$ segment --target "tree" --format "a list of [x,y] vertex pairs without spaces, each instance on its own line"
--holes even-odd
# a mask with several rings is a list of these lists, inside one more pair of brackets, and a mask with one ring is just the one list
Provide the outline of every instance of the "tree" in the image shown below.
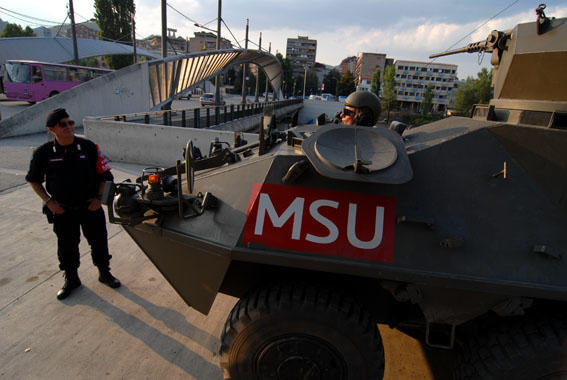
[[314,69],[311,68],[307,70],[306,89],[306,94],[312,94],[317,92],[319,84],[319,81],[316,73]]
[[323,82],[325,86],[325,92],[330,93],[337,96],[337,92],[338,86],[341,76],[340,72],[336,69],[331,69],[327,74],[323,80]]
[[389,123],[389,118],[390,110],[395,107],[397,95],[396,92],[395,69],[394,65],[388,65],[385,69],[384,77],[382,81],[382,99],[383,105],[387,110],[387,116],[386,123]]
[[433,91],[434,87],[432,83],[429,83],[426,87],[421,105],[422,111],[423,114],[427,114],[431,112],[433,96]]
[[7,23],[4,29],[0,35],[0,38],[11,37],[35,37],[36,35],[32,29],[27,25],[24,30],[20,25],[13,23]]
[[380,95],[380,91],[381,71],[379,67],[377,67],[373,75],[371,83],[371,91],[379,97]]
[[[104,39],[131,43],[132,37],[132,19],[135,12],[135,6],[133,0],[95,0],[95,19],[99,27],[99,38]],[[109,68],[119,69],[126,66],[133,64],[133,55],[116,55],[104,57]]]
[[457,109],[458,113],[465,115],[470,113],[474,104],[488,104],[493,95],[493,91],[491,87],[492,79],[492,71],[488,72],[487,68],[483,68],[477,75],[476,79],[469,76],[466,80],[464,84],[459,85],[455,93],[454,106]]
[[354,77],[352,73],[348,70],[347,70],[340,79],[339,82],[338,86],[337,95],[342,96],[348,96],[348,95],[356,90],[356,87],[354,81]]
[[276,57],[279,61],[282,67],[283,74],[282,83],[282,92],[285,94],[292,92],[293,82],[293,69],[290,62],[288,58],[284,58],[281,53],[277,52]]

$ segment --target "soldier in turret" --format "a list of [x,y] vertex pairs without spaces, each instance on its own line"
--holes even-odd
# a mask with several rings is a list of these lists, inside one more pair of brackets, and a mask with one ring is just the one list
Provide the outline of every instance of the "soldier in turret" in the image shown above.
[[381,112],[381,106],[380,101],[374,93],[367,91],[362,91],[358,90],[350,94],[345,101],[344,109],[335,116],[334,122],[347,125],[370,126],[370,127],[376,125],[379,116]]

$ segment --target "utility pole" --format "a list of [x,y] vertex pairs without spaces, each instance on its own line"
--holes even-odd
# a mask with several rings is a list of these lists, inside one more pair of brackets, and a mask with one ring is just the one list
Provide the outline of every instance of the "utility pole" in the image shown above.
[[72,37],[74,54],[74,64],[79,65],[78,49],[77,45],[76,30],[75,25],[74,14],[73,1],[69,0],[69,16],[71,24],[72,33]]
[[162,34],[161,38],[162,52],[162,56],[163,58],[167,57],[167,7],[166,0],[161,0],[161,5],[162,27]]
[[131,13],[132,23],[132,31],[133,49],[133,63],[135,64],[137,61],[136,42],[135,25],[135,13]]
[[[223,0],[218,0],[218,9],[217,26],[217,30],[216,49],[220,51],[221,39],[221,1]],[[216,74],[218,75],[215,78],[215,103],[219,105],[221,104],[220,101],[220,74]]]
[[[265,97],[265,102],[268,102],[268,77],[266,73],[266,79],[265,92],[266,96]],[[268,52],[271,53],[271,41],[269,44],[269,48]]]
[[304,76],[303,93],[303,99],[305,99],[306,82],[307,70],[307,65],[305,65],[304,68],[305,69]]
[[[241,90],[242,96],[241,103],[246,105],[246,71],[247,65],[243,63],[242,68],[242,73],[243,71],[242,78],[242,92]],[[249,23],[249,19],[246,19],[246,23],[245,44],[245,50],[248,50],[248,41]]]
[[[259,96],[259,86],[260,70],[260,66],[258,65],[256,65],[256,78],[255,97],[255,102],[258,102]],[[261,53],[262,34],[262,32],[260,32],[259,41],[259,50]]]

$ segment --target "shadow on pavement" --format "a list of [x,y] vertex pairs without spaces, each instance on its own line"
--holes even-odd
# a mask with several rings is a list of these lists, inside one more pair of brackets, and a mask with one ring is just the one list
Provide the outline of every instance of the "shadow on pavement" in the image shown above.
[[[71,298],[62,302],[70,306],[77,305],[83,305],[91,307],[103,313],[126,332],[138,339],[160,356],[172,364],[178,367],[191,376],[199,380],[221,379],[222,373],[220,368],[199,355],[177,340],[163,333],[131,314],[108,302],[86,287],[81,287],[80,296]],[[144,307],[153,316],[161,320],[170,328],[194,339],[193,333],[205,342],[205,346],[212,347],[215,338],[189,324],[182,315],[174,311],[154,305],[131,292],[123,285],[118,291],[123,295]]]

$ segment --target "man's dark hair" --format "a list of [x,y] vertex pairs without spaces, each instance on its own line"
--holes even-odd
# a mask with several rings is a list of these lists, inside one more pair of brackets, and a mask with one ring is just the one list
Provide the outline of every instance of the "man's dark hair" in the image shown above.
[[65,118],[69,117],[69,115],[64,108],[58,108],[49,112],[46,118],[46,126],[48,127],[52,127],[56,126],[59,122],[61,120]]

